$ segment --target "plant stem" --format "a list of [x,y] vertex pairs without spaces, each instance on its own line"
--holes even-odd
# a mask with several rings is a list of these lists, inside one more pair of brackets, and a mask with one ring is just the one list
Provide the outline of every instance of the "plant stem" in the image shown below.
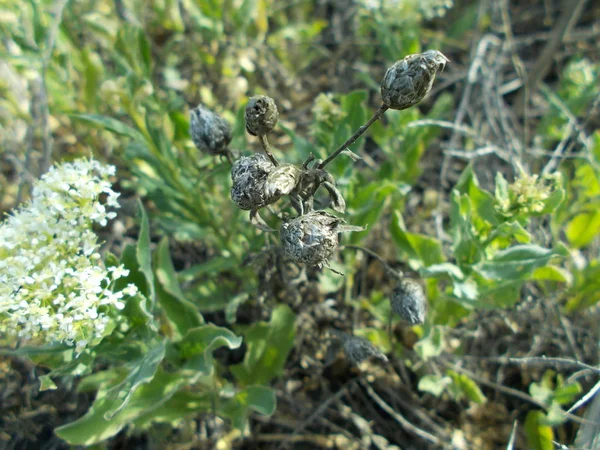
[[403,277],[403,271],[398,271],[394,269],[380,256],[376,253],[369,249],[356,245],[345,245],[340,248],[347,249],[352,249],[359,250],[371,256],[376,259],[385,267],[386,273],[395,278],[399,279]]
[[319,169],[323,169],[325,166],[356,141],[376,120],[380,119],[385,112],[389,107],[384,104],[382,104],[375,113],[369,120],[366,124],[361,126],[355,133],[336,150],[322,162],[317,166]]
[[262,146],[264,151],[274,166],[278,166],[279,164],[270,151],[270,146],[266,135],[258,135],[258,137]]

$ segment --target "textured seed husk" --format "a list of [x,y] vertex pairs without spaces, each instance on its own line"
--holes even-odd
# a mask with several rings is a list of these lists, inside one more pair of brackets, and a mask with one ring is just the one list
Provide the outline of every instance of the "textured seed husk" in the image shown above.
[[312,211],[304,215],[298,217],[287,223],[283,223],[280,230],[280,236],[285,254],[290,257],[293,261],[306,264],[310,266],[317,266],[321,267],[326,264],[328,259],[331,255],[338,245],[338,226],[345,221],[325,211]]
[[260,135],[265,135],[272,131],[278,121],[279,115],[277,107],[274,100],[272,98],[265,96],[259,95],[250,98],[247,104],[245,111],[246,130],[250,134],[255,136]]
[[232,139],[231,127],[228,122],[223,118],[202,105],[200,105],[190,111],[190,134],[195,145],[200,151],[215,155],[225,153]]
[[388,361],[388,358],[376,347],[368,340],[360,337],[349,335],[346,333],[336,330],[332,330],[335,336],[342,341],[345,355],[352,363],[357,365],[367,359],[374,357],[384,361]]
[[257,210],[271,203],[276,200],[266,195],[265,190],[265,183],[269,174],[275,167],[264,154],[256,154],[248,157],[242,157],[235,161],[232,167],[231,174],[233,184],[230,192],[231,198],[238,207],[244,210]]
[[282,164],[270,172],[265,183],[265,192],[267,196],[272,198],[279,197],[290,194],[298,184],[302,173],[301,169],[291,164]]
[[420,324],[424,323],[427,310],[427,300],[423,288],[416,280],[405,278],[400,280],[392,292],[391,303],[391,310],[412,325]]
[[388,69],[381,84],[381,93],[383,102],[388,108],[392,109],[401,110],[409,108],[421,102],[430,91],[437,73],[442,71],[449,60],[440,52],[436,50],[430,50],[421,54],[408,55]]

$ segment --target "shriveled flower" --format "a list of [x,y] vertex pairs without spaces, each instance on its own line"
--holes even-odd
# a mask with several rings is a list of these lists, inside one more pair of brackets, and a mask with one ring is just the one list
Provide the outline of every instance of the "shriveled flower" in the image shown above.
[[399,315],[405,320],[412,325],[420,324],[424,323],[427,309],[427,300],[423,289],[418,281],[408,278],[403,278],[398,283],[392,292],[391,303],[391,308],[393,312]]
[[284,164],[278,166],[271,171],[267,177],[265,184],[265,193],[268,198],[277,199],[283,195],[287,195],[294,190],[300,180],[302,170],[299,168],[291,164]]
[[367,339],[360,337],[349,335],[338,330],[331,330],[333,335],[342,341],[343,349],[346,356],[353,364],[358,365],[365,360],[374,357],[383,361],[388,361],[388,358],[376,347]]
[[[118,208],[118,193],[112,190],[108,178],[115,173],[115,168],[92,160],[80,160],[53,167],[33,187],[31,201],[6,219],[0,226],[0,335],[24,339],[35,343],[62,343],[75,346],[78,352],[97,342],[109,332],[114,310],[124,308],[124,298],[136,294],[137,288],[131,284],[122,292],[113,292],[111,288],[115,280],[128,275],[128,271],[122,266],[106,269],[102,264],[98,249],[97,237],[92,230],[92,223],[103,225],[117,214],[106,211],[106,206]],[[100,203],[99,197],[106,194],[106,204]]]
[[385,75],[381,84],[381,93],[383,102],[388,108],[392,109],[401,110],[409,108],[421,102],[431,89],[437,73],[442,71],[449,60],[440,52],[436,50],[430,50],[420,54],[409,55],[397,62],[387,70]]
[[364,228],[346,225],[344,220],[324,211],[312,211],[281,225],[280,236],[283,247],[284,253],[294,261],[313,266],[322,267],[327,264],[328,259],[338,246],[338,233],[346,231],[360,231]]
[[193,142],[199,150],[211,154],[221,154],[227,151],[228,146],[232,139],[232,135],[230,126],[228,122],[220,116],[202,105],[200,105],[191,111],[190,132]]
[[231,198],[238,207],[244,210],[256,210],[270,204],[274,199],[265,193],[265,185],[268,175],[272,172],[275,167],[264,154],[256,154],[248,157],[242,157],[235,161],[232,167],[231,174],[233,184],[230,192]]
[[246,129],[252,136],[265,135],[272,131],[278,121],[279,115],[277,107],[274,100],[269,97],[260,95],[249,98],[245,111]]

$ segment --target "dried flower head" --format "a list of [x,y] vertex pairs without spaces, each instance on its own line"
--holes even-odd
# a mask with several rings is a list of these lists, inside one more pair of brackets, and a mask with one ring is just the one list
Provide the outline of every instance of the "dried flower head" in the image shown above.
[[368,340],[364,338],[350,335],[346,333],[336,330],[331,330],[333,335],[337,338],[342,341],[343,349],[346,356],[352,363],[358,365],[365,360],[374,357],[383,361],[388,361],[388,358],[376,347]]
[[264,154],[256,154],[248,157],[242,157],[234,162],[231,172],[233,184],[230,192],[232,200],[243,210],[256,210],[270,204],[274,199],[266,195],[265,184],[268,176],[275,167]]
[[280,236],[285,254],[294,261],[313,266],[323,267],[327,262],[329,258],[338,245],[338,233],[348,231],[358,231],[364,228],[345,225],[345,221],[325,211],[312,211],[281,225]]
[[202,105],[200,105],[196,108],[190,111],[191,118],[190,123],[190,132],[193,142],[200,151],[215,155],[226,152],[228,146],[232,139],[232,135],[230,126],[228,122],[220,116]]
[[245,111],[246,130],[253,136],[261,135],[265,135],[272,131],[278,121],[279,115],[277,107],[274,100],[272,98],[265,96],[260,95],[249,98]]
[[391,305],[392,311],[400,316],[412,325],[421,324],[424,322],[427,309],[427,302],[425,294],[421,285],[415,280],[407,278],[403,278],[397,284],[393,291],[391,299]]
[[301,169],[291,164],[284,164],[278,166],[271,171],[266,179],[265,188],[265,193],[268,198],[279,198],[283,195],[287,195],[292,192],[300,180],[302,172]]
[[[94,160],[80,160],[52,167],[34,186],[31,201],[0,224],[0,335],[15,338],[20,338],[36,343],[62,343],[75,346],[79,352],[89,345],[93,345],[110,332],[113,313],[125,306],[124,299],[138,292],[135,285],[130,285],[121,291],[113,292],[114,281],[127,275],[128,271],[122,266],[107,268],[103,266],[98,249],[97,237],[92,230],[93,223],[103,226],[117,214],[107,211],[107,207],[118,207],[117,199],[119,194],[112,190],[108,178],[116,172],[114,166],[105,166]],[[98,200],[105,194],[107,201],[103,204]]]
[[442,71],[449,60],[440,52],[436,50],[430,50],[420,54],[408,55],[388,69],[381,84],[381,93],[383,102],[388,108],[392,109],[401,110],[409,108],[421,102],[431,89],[437,73]]

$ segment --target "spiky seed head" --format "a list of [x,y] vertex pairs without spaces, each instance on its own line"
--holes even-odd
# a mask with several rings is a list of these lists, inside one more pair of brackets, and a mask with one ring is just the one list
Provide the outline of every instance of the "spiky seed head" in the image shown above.
[[332,330],[332,334],[338,339],[342,341],[343,349],[346,356],[353,364],[358,365],[365,360],[372,357],[388,362],[388,358],[376,347],[367,339],[360,337],[349,335],[338,330]]
[[283,164],[278,166],[269,173],[265,183],[265,194],[270,198],[277,198],[277,199],[283,195],[288,195],[297,185],[301,178],[302,170],[299,168],[291,164]]
[[248,157],[242,157],[234,162],[231,172],[231,176],[233,184],[230,192],[232,201],[241,209],[246,210],[257,210],[271,203],[272,199],[265,192],[265,183],[269,174],[275,167],[265,155],[261,154],[256,154]]
[[232,139],[231,127],[227,121],[223,118],[202,105],[200,105],[190,111],[190,134],[194,143],[199,150],[214,155],[225,152]]
[[281,225],[280,236],[285,254],[294,261],[308,265],[322,267],[326,264],[328,259],[331,255],[338,245],[338,237],[339,227],[345,221],[325,211],[312,211]]
[[381,84],[381,92],[383,103],[391,109],[401,110],[409,108],[421,102],[430,91],[437,73],[442,71],[449,60],[440,52],[436,50],[430,50],[420,54],[409,55],[397,62],[387,70],[385,75]]
[[391,307],[392,311],[400,316],[412,325],[420,324],[424,323],[427,310],[427,300],[422,286],[415,280],[407,278],[403,278],[398,283],[392,292],[391,303]]
[[260,95],[249,98],[245,111],[246,130],[253,136],[261,135],[265,135],[272,131],[278,121],[279,115],[277,107],[274,100],[269,97]]

